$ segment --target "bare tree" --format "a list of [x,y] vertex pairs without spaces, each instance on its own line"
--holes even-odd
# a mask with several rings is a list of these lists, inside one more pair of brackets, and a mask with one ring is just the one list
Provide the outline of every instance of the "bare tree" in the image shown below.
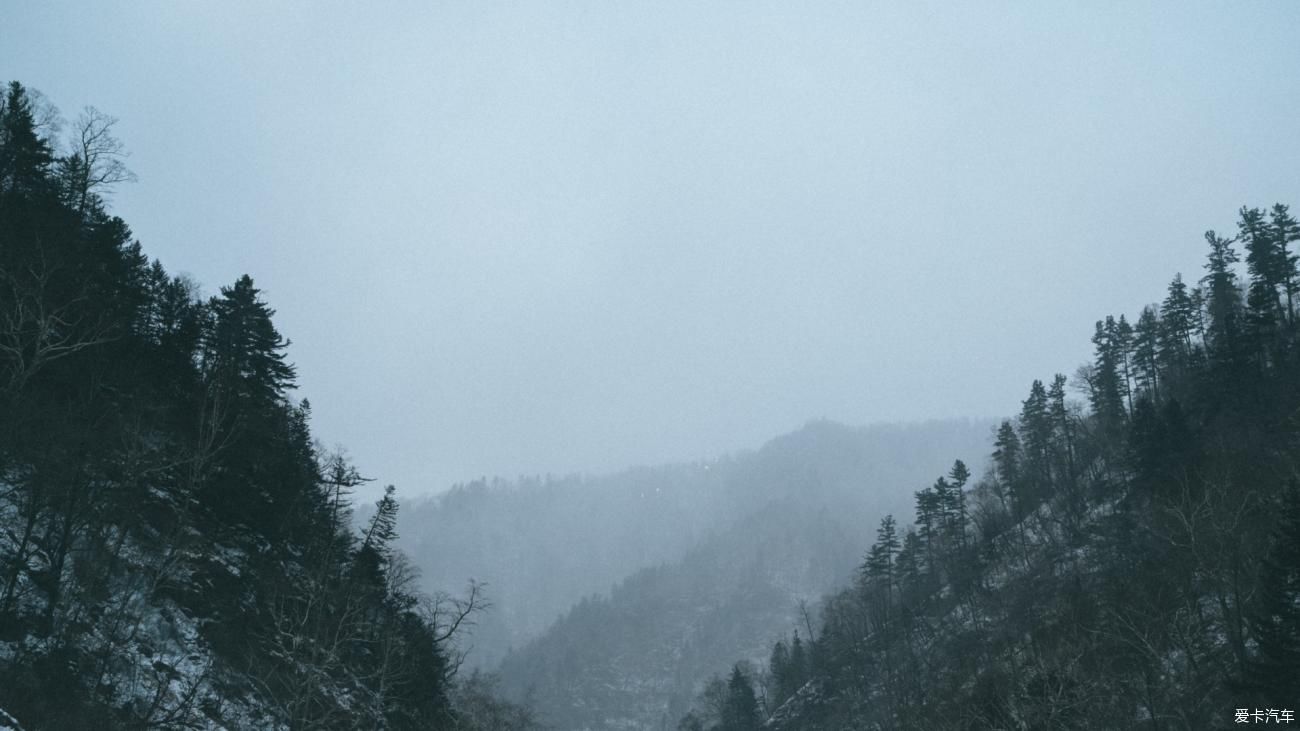
[[112,326],[107,318],[84,312],[88,297],[83,294],[58,303],[51,301],[50,292],[57,269],[42,257],[39,263],[22,272],[0,270],[0,362],[9,361],[5,389],[16,394],[35,373],[50,362],[113,340]]
[[485,590],[487,585],[471,579],[468,583],[465,597],[455,597],[444,592],[439,592],[423,601],[423,612],[425,620],[434,631],[435,640],[440,647],[446,649],[449,662],[448,679],[454,678],[472,648],[463,644],[460,640],[477,623],[476,615],[491,608],[492,604],[487,598]]
[[90,206],[110,193],[115,184],[136,181],[136,176],[125,166],[124,159],[127,155],[123,144],[111,133],[118,120],[92,107],[86,107],[75,122],[73,132],[69,140],[70,153],[63,164],[69,203],[80,213],[84,214]]

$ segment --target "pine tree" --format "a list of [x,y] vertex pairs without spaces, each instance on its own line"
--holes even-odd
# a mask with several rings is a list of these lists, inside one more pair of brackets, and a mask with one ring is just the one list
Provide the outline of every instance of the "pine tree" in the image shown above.
[[738,664],[734,668],[727,685],[727,698],[722,710],[720,731],[757,731],[762,722],[755,692],[749,679]]
[[812,653],[808,651],[797,630],[793,634],[790,647],[786,692],[788,697],[793,695],[808,682],[812,674]]
[[1290,250],[1290,245],[1300,240],[1300,222],[1290,215],[1288,206],[1278,203],[1271,208],[1270,234],[1275,244],[1279,249],[1279,267],[1283,280],[1283,287],[1286,298],[1286,317],[1288,324],[1294,327],[1296,316],[1296,298],[1300,291],[1300,253],[1295,253]]
[[791,670],[789,658],[789,653],[784,640],[778,640],[774,645],[768,662],[768,694],[772,701],[771,708],[776,708],[788,698],[790,694],[788,690],[790,685],[789,677]]
[[1134,330],[1133,353],[1136,368],[1138,392],[1148,394],[1155,399],[1159,398],[1160,333],[1161,326],[1154,307],[1148,306],[1143,309]]
[[1231,266],[1239,260],[1232,246],[1233,240],[1217,236],[1214,231],[1206,231],[1205,238],[1211,249],[1205,266],[1207,273],[1202,281],[1208,288],[1206,309],[1208,313],[1207,345],[1215,361],[1221,365],[1231,365],[1237,362],[1240,354],[1240,298],[1235,272]]
[[1053,429],[1047,392],[1041,380],[1034,380],[1031,386],[1030,396],[1022,403],[1022,409],[1020,417],[1021,433],[1023,437],[1023,454],[1026,475],[1036,481],[1036,489],[1042,489],[1050,480],[1050,452],[1052,444]]
[[389,556],[392,542],[397,538],[396,525],[398,509],[398,503],[395,497],[395,486],[389,485],[385,487],[384,494],[376,504],[375,512],[370,521],[358,549],[358,554],[369,551],[384,559]]
[[1288,279],[1288,258],[1284,243],[1276,237],[1265,220],[1265,214],[1261,209],[1242,207],[1239,212],[1239,238],[1246,250],[1246,260],[1248,272],[1251,278],[1251,290],[1255,301],[1251,306],[1253,316],[1276,320],[1282,313],[1278,294],[1285,289]]
[[966,530],[969,519],[966,503],[965,487],[972,475],[963,460],[956,459],[948,475],[952,488],[949,494],[949,506],[950,524],[946,538],[952,543],[955,550],[964,550],[966,543]]
[[1119,428],[1124,419],[1123,384],[1120,369],[1123,356],[1121,352],[1122,343],[1115,318],[1107,316],[1104,321],[1097,321],[1092,341],[1095,347],[1095,361],[1090,395],[1092,408],[1105,429],[1112,432]]
[[1265,213],[1260,209],[1243,207],[1239,213],[1239,238],[1246,250],[1246,260],[1250,281],[1248,286],[1244,324],[1252,352],[1262,366],[1267,366],[1278,345],[1279,328],[1286,317],[1278,294],[1285,289],[1289,281],[1287,252],[1282,242],[1276,239],[1265,220]]
[[[300,728],[442,728],[450,723],[447,688],[454,670],[444,648],[483,600],[473,587],[468,600],[454,600],[450,619],[425,617],[408,565],[394,549],[397,505],[390,488],[361,537],[351,535],[346,489],[363,479],[343,463],[327,477],[311,437],[309,401],[290,402],[295,375],[267,305],[246,276],[205,304],[193,284],[148,261],[124,221],[109,214],[94,189],[116,179],[110,160],[74,155],[57,159],[41,132],[39,100],[13,83],[0,103],[0,515],[7,516],[0,547],[0,644],[50,648],[17,655],[0,652],[0,701],[33,728],[189,728],[249,725]],[[82,142],[108,155],[121,148],[99,136]],[[231,719],[223,705],[227,696],[254,715]],[[175,651],[193,671],[210,662],[211,672],[177,672]],[[182,614],[199,636],[175,624]],[[214,688],[215,673],[232,682]]]
[[1159,317],[1161,325],[1161,340],[1160,351],[1162,356],[1171,367],[1180,367],[1186,363],[1192,349],[1192,336],[1198,317],[1199,307],[1190,293],[1180,274],[1176,274],[1168,287],[1167,294],[1160,308]]
[[1128,411],[1131,412],[1133,405],[1133,378],[1132,357],[1134,333],[1132,326],[1128,322],[1122,313],[1118,319],[1114,332],[1114,346],[1119,361],[1120,387]]
[[54,152],[48,141],[40,136],[31,98],[24,86],[16,81],[11,81],[0,112],[0,193],[11,192],[30,194],[52,188],[48,173],[54,161]]
[[289,344],[277,331],[272,321],[275,311],[259,298],[260,293],[249,276],[244,274],[232,287],[222,287],[220,296],[209,303],[216,319],[208,339],[206,357],[208,370],[225,385],[235,390],[239,397],[263,405],[281,401],[287,390],[293,388],[296,376],[294,367],[286,362],[285,350]]
[[914,493],[916,524],[919,528],[920,534],[920,540],[923,546],[925,563],[924,570],[928,573],[935,574],[935,563],[934,554],[939,533],[941,509],[940,499],[933,488],[928,488]]
[[897,535],[895,521],[892,515],[887,515],[882,520],[877,532],[877,540],[872,546],[862,568],[863,574],[868,583],[882,586],[886,589],[887,602],[895,582],[894,559],[900,547]]
[[1020,477],[1021,453],[1020,439],[1010,421],[1003,421],[997,431],[995,441],[995,450],[993,454],[994,463],[999,481],[1008,492],[1015,493]]
[[950,470],[948,477],[959,491],[963,489],[971,477],[970,471],[966,464],[961,460],[957,459]]
[[1067,378],[1062,374],[1056,374],[1048,393],[1053,430],[1060,445],[1058,450],[1060,458],[1064,461],[1061,471],[1072,483],[1074,479],[1075,437],[1075,425],[1066,401],[1066,390]]

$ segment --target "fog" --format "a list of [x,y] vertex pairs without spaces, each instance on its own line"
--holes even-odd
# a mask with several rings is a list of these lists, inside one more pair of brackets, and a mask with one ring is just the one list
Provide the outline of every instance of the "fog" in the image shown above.
[[851,423],[1004,414],[1016,408],[1030,382],[1085,361],[1093,322],[1105,312],[1136,311],[1177,271],[1199,278],[1204,227],[1231,229],[1237,207],[1300,200],[1296,45],[1300,16],[1293,4],[1087,4],[655,3],[633,9],[602,3],[211,3],[7,3],[0,19],[0,69],[58,102],[69,117],[87,103],[115,115],[140,183],[119,188],[112,201],[150,253],[213,291],[249,271],[277,311],[321,438],[346,445],[364,471],[412,495],[483,475],[614,471],[625,466],[715,457],[824,417]]
[[809,2],[0,2],[0,570],[0,730],[81,728],[798,731],[857,728],[1206,728],[1295,717],[1285,700],[1300,697],[1300,386],[1300,112],[1300,3]]

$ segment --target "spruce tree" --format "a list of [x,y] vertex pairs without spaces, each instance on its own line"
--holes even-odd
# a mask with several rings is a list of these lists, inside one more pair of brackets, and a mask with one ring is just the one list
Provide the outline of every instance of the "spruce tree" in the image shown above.
[[52,189],[48,173],[54,161],[54,154],[50,143],[39,134],[31,97],[23,85],[16,81],[11,81],[0,110],[0,193],[11,192],[26,195]]
[[728,682],[726,702],[722,709],[720,731],[757,731],[762,722],[754,688],[738,664],[733,667],[733,671]]
[[280,401],[287,390],[293,388],[296,375],[294,367],[286,361],[285,350],[290,343],[277,332],[272,320],[275,313],[260,297],[251,277],[244,275],[232,286],[221,288],[221,295],[210,302],[215,319],[206,349],[209,371],[225,385],[233,388],[238,396],[261,406]]

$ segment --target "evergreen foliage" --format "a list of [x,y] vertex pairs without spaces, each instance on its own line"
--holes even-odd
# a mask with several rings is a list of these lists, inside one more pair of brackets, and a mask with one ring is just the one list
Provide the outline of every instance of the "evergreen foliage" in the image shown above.
[[457,727],[456,633],[484,603],[476,588],[467,599],[440,602],[414,591],[414,572],[394,548],[397,502],[390,486],[363,535],[350,528],[348,491],[366,481],[341,455],[322,454],[311,438],[309,402],[292,398],[296,374],[270,308],[247,274],[205,302],[196,285],[147,260],[124,221],[109,214],[103,196],[111,184],[128,180],[110,118],[88,109],[66,151],[45,136],[31,93],[13,81],[0,107],[0,704],[33,729],[130,729],[153,728],[424,729]]
[[[961,465],[915,495],[915,520],[900,542],[892,518],[882,524],[854,585],[826,599],[807,677],[799,690],[773,680],[765,729],[1214,728],[1229,726],[1238,707],[1287,708],[1300,691],[1300,492],[1293,477],[1300,468],[1294,421],[1300,410],[1300,334],[1296,328],[1296,223],[1281,203],[1269,211],[1243,207],[1235,239],[1209,232],[1204,290],[1190,288],[1176,275],[1161,304],[1145,307],[1132,328],[1124,316],[1100,319],[1093,331],[1094,360],[1080,369],[1075,385],[1087,397],[1088,411],[1067,399],[1065,377],[1033,382],[1017,419],[1004,421],[995,432],[990,470],[970,487]],[[788,676],[791,656],[783,638],[773,650],[768,671],[773,678]],[[1246,250],[1244,285],[1238,274],[1237,242]]]

